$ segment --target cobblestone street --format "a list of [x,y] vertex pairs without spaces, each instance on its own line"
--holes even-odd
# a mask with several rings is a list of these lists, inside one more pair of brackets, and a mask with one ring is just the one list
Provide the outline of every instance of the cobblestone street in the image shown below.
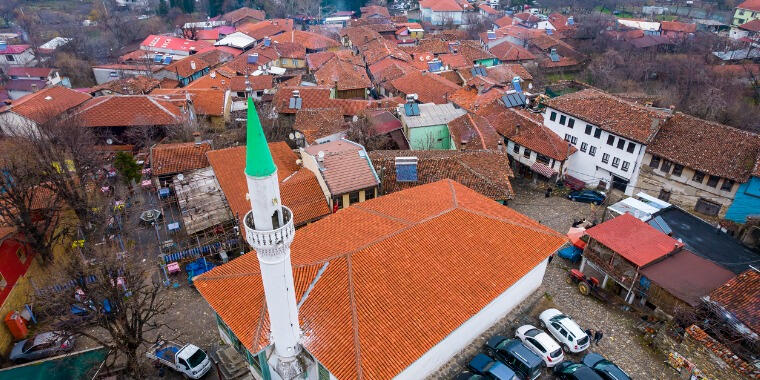
[[[490,329],[430,378],[435,379],[450,379],[463,370],[467,361],[480,351],[487,338],[496,334],[514,336],[514,330],[521,325],[529,323],[538,326],[538,314],[545,309],[553,307],[572,317],[584,329],[600,330],[605,334],[600,344],[581,354],[566,355],[566,358],[577,362],[589,351],[597,352],[616,363],[634,379],[676,379],[678,374],[663,363],[665,359],[644,344],[635,328],[636,318],[634,314],[622,311],[619,307],[605,305],[595,299],[581,295],[575,286],[568,285],[565,280],[570,263],[560,258],[555,258],[548,267],[542,286],[511,313]],[[508,205],[514,209],[562,233],[566,233],[573,221],[584,218],[601,220],[603,206],[597,207],[587,204],[570,201],[559,195],[546,198],[542,188],[535,187],[527,181],[517,179],[512,182],[517,195]],[[543,378],[552,378],[546,369]]]

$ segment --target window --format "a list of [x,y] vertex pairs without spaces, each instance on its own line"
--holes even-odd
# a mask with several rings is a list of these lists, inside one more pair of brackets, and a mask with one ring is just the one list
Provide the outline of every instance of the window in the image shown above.
[[733,187],[734,183],[733,181],[728,179],[724,179],[723,183],[721,187],[721,190],[726,191],[731,191]]
[[695,206],[695,211],[707,215],[715,216],[719,213],[721,206],[717,203],[709,201],[703,198],[699,198]]
[[375,188],[365,189],[365,200],[369,200],[374,198],[375,196]]
[[658,198],[666,202],[668,202],[670,198],[671,194],[671,192],[663,189],[661,189],[660,194],[659,192]]
[[695,171],[694,175],[692,179],[694,181],[701,184],[702,183],[704,179],[705,173],[704,173],[700,171]]
[[6,60],[6,61],[11,62],[15,61],[15,57],[12,55],[7,55],[5,56]]
[[620,158],[616,157],[614,157],[612,162],[612,166],[616,168],[619,166],[620,162]]
[[571,142],[573,145],[577,145],[578,139],[577,137],[573,136],[571,136]]
[[598,139],[599,138],[600,138],[602,130],[598,128],[597,127],[594,133],[594,137]]
[[564,139],[566,141],[570,142],[571,140],[571,138],[572,136],[568,134],[565,134]]
[[609,154],[605,153],[604,153],[602,157],[602,162],[604,163],[608,163],[609,161],[609,156],[610,158]]
[[336,196],[333,201],[334,209],[336,210],[342,208],[343,208],[343,197],[341,196]]
[[595,146],[591,146],[590,145],[588,154],[591,156],[595,156],[596,152],[596,148]]
[[716,187],[720,178],[716,176],[711,176],[713,175],[709,176],[707,183],[707,186],[714,187]]
[[553,111],[552,111],[550,115],[550,119],[551,121],[555,121],[556,119],[557,113]]
[[356,203],[359,202],[359,193],[360,192],[357,191],[349,193],[349,200],[350,204]]
[[611,146],[615,145],[614,144],[615,137],[611,135],[609,135],[607,140],[607,144]]
[[617,146],[617,148],[623,150],[625,147],[625,143],[626,141],[622,139],[618,139]]
[[537,153],[536,161],[542,163],[546,165],[549,165],[550,163],[550,158],[541,154]]
[[533,338],[527,337],[526,340],[527,341],[541,352],[545,352],[546,350],[537,340]]
[[681,176],[684,166],[679,164],[674,164],[672,174],[675,176]]
[[660,164],[660,157],[656,156],[652,156],[652,158],[649,165],[652,168],[658,168]]
[[[7,282],[1,272],[0,275],[0,291],[3,291],[6,287],[7,286]],[[29,341],[33,341],[31,338]]]
[[581,145],[580,149],[582,152],[586,152],[588,147],[587,143],[583,142]]
[[628,161],[623,161],[622,163],[621,170],[627,172],[629,170],[630,164]]
[[627,152],[630,153],[634,153],[636,145],[635,143],[631,142],[628,143]]
[[593,128],[592,126],[587,124],[585,130],[585,134],[590,135],[591,135]]
[[520,147],[519,145],[515,143],[513,147],[513,149],[514,153],[518,153],[519,155]]
[[661,165],[661,170],[666,173],[669,173],[672,165],[672,162],[671,162],[667,160],[663,160],[662,167]]
[[26,263],[27,257],[26,252],[24,247],[19,247],[16,252],[16,254],[19,260],[22,264]]
[[569,127],[567,128],[573,128],[574,126],[575,119],[571,118],[569,118],[567,126]]
[[529,158],[530,158],[532,151],[526,148],[525,148],[523,153],[524,157]]
[[566,116],[565,115],[561,115],[559,120],[559,124],[564,125],[565,125],[566,120]]

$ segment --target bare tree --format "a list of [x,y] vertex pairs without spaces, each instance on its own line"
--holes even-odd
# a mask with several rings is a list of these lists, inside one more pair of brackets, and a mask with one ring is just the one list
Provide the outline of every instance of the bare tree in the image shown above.
[[359,117],[356,122],[351,122],[346,134],[347,139],[358,143],[364,146],[369,151],[378,150],[391,149],[394,147],[390,147],[392,141],[386,134],[378,134],[372,127],[366,118],[367,117]]

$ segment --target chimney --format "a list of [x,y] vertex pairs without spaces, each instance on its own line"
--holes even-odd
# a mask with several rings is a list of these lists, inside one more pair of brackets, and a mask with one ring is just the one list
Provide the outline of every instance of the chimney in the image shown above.
[[670,105],[669,110],[669,111],[672,116],[675,112],[675,105]]
[[213,70],[210,74],[210,77],[213,78],[211,79],[216,78],[216,72],[214,71]]
[[504,150],[503,143],[503,142],[500,138],[498,141],[498,145],[497,150],[501,152],[502,151]]
[[652,118],[651,125],[651,130],[653,130],[653,131],[657,129],[659,125],[660,121],[660,119],[656,118]]
[[196,132],[193,132],[194,142],[196,146],[200,146],[202,142],[200,132]]
[[518,93],[522,93],[521,84],[520,86],[521,79],[519,76],[515,76],[512,80],[513,89]]
[[464,150],[466,149],[467,141],[466,142],[463,138],[460,143],[460,150]]
[[295,98],[299,98],[300,96],[300,91],[298,90],[293,90],[292,93],[292,97]]
[[190,64],[190,66],[192,70],[196,70],[196,65],[195,61],[191,61]]
[[520,126],[519,124],[515,126],[515,135],[519,135],[520,131]]

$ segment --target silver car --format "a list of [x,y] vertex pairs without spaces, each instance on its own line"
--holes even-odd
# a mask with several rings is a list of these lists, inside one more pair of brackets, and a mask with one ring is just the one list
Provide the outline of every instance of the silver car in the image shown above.
[[59,331],[52,331],[39,334],[24,340],[17,342],[14,346],[9,356],[10,360],[17,363],[27,362],[61,354],[68,352],[72,350],[76,339],[72,335]]

